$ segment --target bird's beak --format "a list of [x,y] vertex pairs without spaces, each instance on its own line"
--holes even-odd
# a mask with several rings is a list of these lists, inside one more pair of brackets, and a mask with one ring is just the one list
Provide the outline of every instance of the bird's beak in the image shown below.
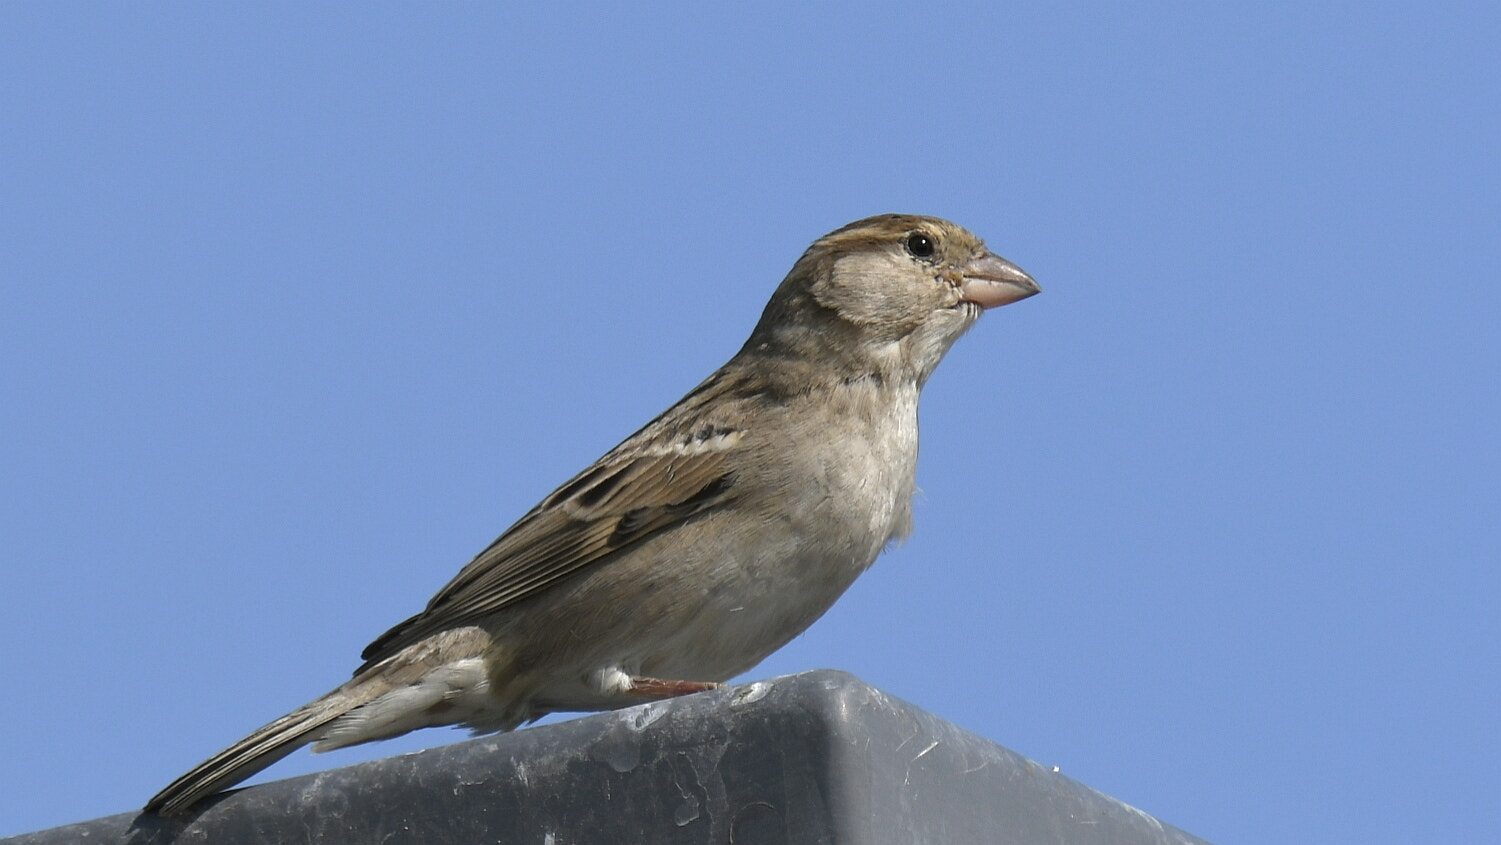
[[987,252],[965,265],[961,270],[960,292],[961,300],[974,303],[986,309],[1012,303],[1039,293],[1041,288],[1028,274],[1011,262]]

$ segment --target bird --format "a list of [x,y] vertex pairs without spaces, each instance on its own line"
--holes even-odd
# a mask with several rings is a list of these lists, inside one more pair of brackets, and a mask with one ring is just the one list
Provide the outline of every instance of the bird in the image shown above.
[[600,711],[713,689],[759,663],[817,620],[885,548],[911,531],[920,391],[946,352],[986,311],[1039,293],[1036,281],[959,225],[934,217],[887,213],[852,222],[812,242],[779,284],[742,349],[676,403],[547,496],[475,557],[417,613],[372,641],[350,681],[264,726],[177,778],[145,804],[146,813],[177,814],[257,773],[306,744],[321,752],[437,726],[462,726],[477,734],[508,731],[553,712]]

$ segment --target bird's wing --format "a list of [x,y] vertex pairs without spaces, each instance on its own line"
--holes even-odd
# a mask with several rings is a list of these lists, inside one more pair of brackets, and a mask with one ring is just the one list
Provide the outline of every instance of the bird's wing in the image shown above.
[[723,506],[734,495],[735,476],[731,459],[741,432],[728,426],[704,425],[685,433],[662,437],[667,414],[559,488],[467,564],[429,603],[424,611],[389,630],[364,650],[365,668],[436,632],[466,624],[544,590],[573,573],[606,560],[660,532],[670,530],[707,510]]

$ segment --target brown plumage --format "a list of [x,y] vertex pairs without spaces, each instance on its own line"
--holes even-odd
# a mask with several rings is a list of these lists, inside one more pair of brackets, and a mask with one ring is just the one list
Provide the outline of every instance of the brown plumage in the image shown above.
[[652,698],[703,690],[747,670],[815,621],[892,540],[908,532],[917,448],[917,398],[923,384],[954,341],[987,309],[1037,293],[1035,282],[962,228],[935,218],[887,214],[852,223],[814,242],[777,289],[747,343],[733,358],[676,404],[547,497],[475,558],[417,614],[374,640],[353,678],[328,694],[270,723],[181,776],[147,803],[146,811],[177,812],[248,777],[306,743],[323,750],[389,737],[425,726],[462,725],[479,732],[507,730],[553,711],[612,709]]

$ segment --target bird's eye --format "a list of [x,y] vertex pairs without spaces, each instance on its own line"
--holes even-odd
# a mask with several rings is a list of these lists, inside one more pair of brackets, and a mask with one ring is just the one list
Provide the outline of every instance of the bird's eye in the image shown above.
[[905,243],[905,247],[910,254],[918,258],[927,258],[932,256],[935,251],[934,240],[924,233],[913,233],[908,236]]

